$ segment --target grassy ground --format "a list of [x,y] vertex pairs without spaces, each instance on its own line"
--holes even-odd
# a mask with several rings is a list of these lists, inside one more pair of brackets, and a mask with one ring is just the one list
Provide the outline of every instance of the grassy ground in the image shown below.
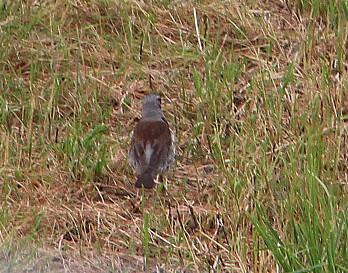
[[[153,272],[161,268],[167,272],[348,272],[348,116],[348,53],[348,4],[347,0],[241,1],[110,1],[4,1],[0,2],[0,243],[0,272]],[[131,131],[139,114],[142,95],[154,91],[162,93],[166,117],[176,133],[178,154],[175,169],[168,174],[167,191],[160,184],[155,191],[138,192],[134,187],[134,175],[126,160]]]

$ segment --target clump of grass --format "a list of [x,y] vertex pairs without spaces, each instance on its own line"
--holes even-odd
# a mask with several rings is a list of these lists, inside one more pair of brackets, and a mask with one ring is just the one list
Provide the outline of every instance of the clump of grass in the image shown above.
[[107,143],[102,141],[103,134],[107,132],[107,126],[99,124],[88,133],[83,132],[80,124],[76,124],[71,134],[68,132],[66,137],[61,146],[62,151],[64,155],[64,160],[66,163],[70,173],[73,179],[80,180],[91,181],[97,176],[101,174],[108,161],[108,150]]

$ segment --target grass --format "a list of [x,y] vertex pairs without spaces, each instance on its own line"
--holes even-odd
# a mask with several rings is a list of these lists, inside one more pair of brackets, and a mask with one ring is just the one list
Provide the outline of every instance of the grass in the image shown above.
[[[0,225],[0,272],[151,272],[162,269],[166,272],[348,272],[348,211],[347,200],[348,170],[347,115],[348,111],[347,52],[348,1],[344,0],[251,1],[156,1],[150,2],[118,1],[0,1],[0,184],[1,188]],[[161,92],[166,116],[176,136],[178,153],[175,167],[168,175],[165,187],[161,184],[153,191],[137,191],[134,187],[135,177],[126,160],[131,131],[139,114],[143,95],[152,92]]]

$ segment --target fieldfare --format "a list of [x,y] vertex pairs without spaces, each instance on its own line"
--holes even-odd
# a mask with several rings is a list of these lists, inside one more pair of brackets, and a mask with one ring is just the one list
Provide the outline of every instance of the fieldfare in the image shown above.
[[137,180],[135,184],[137,188],[143,187],[150,189],[155,186],[154,180],[158,174],[161,174],[168,170],[170,166],[174,161],[175,153],[174,135],[172,133],[161,109],[161,99],[159,95],[155,94],[150,94],[144,98],[141,118],[138,122],[133,131],[129,152],[129,163],[134,168],[137,175]]

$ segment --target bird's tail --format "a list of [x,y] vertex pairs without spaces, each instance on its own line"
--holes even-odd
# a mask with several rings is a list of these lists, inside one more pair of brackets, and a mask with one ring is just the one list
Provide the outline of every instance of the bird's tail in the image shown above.
[[148,189],[152,189],[155,185],[154,179],[151,173],[152,172],[144,172],[144,173],[139,175],[135,184],[135,187],[140,188],[143,186]]

